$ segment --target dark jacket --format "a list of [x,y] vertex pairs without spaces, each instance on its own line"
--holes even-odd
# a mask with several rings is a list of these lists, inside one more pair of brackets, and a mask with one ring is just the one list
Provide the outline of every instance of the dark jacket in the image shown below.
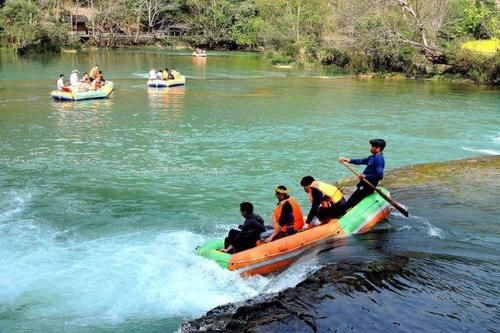
[[[366,158],[362,159],[352,159],[348,162],[355,165],[367,165],[363,173],[366,177],[367,180],[375,186],[376,186],[382,178],[383,180],[385,163],[383,154],[381,153],[376,155],[372,155]],[[361,180],[360,184],[364,184]]]
[[240,231],[238,235],[234,239],[232,243],[233,247],[238,251],[242,251],[249,248],[256,246],[256,243],[259,239],[262,232],[266,231],[263,218],[259,215],[255,214],[252,214],[246,218],[243,224],[239,226]]

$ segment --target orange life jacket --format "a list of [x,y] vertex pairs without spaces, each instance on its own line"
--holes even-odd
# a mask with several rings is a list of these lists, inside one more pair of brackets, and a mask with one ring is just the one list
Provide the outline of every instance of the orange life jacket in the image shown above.
[[[322,201],[322,206],[325,207],[335,204],[342,200],[343,196],[343,193],[336,187],[332,185],[319,181],[313,181],[310,186],[311,187],[316,189],[323,193],[324,197],[325,195],[329,199]],[[311,203],[313,202],[312,191],[310,191],[309,194],[310,199]]]
[[281,226],[280,227],[279,223],[284,203],[289,202],[292,208],[293,220],[293,227],[295,231],[301,230],[304,224],[303,215],[299,204],[295,198],[290,196],[290,197],[286,199],[281,201],[275,208],[273,212],[273,217],[275,222],[274,227],[276,228],[280,228],[282,232],[287,232],[287,230],[290,226],[289,225]]

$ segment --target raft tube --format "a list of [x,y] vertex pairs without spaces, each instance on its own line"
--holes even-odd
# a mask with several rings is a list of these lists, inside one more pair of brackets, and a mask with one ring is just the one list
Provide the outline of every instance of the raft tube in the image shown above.
[[[223,268],[230,270],[239,270],[243,276],[256,274],[265,275],[279,270],[289,265],[307,250],[328,240],[345,237],[350,235],[368,232],[378,223],[389,215],[389,203],[381,197],[378,193],[374,192],[365,198],[357,205],[339,219],[333,219],[328,223],[267,243],[258,246],[235,254],[229,254],[218,251],[224,247],[224,241],[220,239],[209,240],[197,248],[196,254],[216,262]],[[386,195],[390,195],[386,189],[380,188]]]
[[51,92],[51,96],[54,100],[63,101],[76,101],[96,99],[101,99],[108,98],[113,91],[114,87],[114,83],[111,81],[105,81],[105,83],[100,89],[96,90],[91,90],[84,92],[66,92],[55,90]]
[[184,76],[179,76],[181,77],[177,79],[165,80],[148,80],[147,82],[147,86],[150,87],[155,87],[159,88],[168,87],[180,86],[185,85],[186,80]]

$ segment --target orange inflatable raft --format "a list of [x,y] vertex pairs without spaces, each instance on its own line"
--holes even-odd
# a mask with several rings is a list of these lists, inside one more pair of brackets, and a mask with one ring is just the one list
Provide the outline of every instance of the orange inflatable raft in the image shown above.
[[[229,254],[218,251],[224,247],[224,241],[220,239],[209,240],[197,248],[196,253],[201,256],[216,262],[222,267],[231,270],[239,270],[242,275],[251,275],[258,274],[263,275],[278,271],[289,265],[303,253],[313,247],[332,239],[345,237],[350,235],[368,232],[378,223],[389,215],[389,203],[382,198],[378,193],[374,192],[349,211],[342,218],[332,220],[328,223],[312,228],[300,232],[235,254]],[[389,196],[388,190],[380,189]]]

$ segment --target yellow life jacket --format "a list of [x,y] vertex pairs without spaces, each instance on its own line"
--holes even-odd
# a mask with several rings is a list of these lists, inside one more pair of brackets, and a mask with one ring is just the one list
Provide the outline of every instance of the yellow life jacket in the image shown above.
[[[329,198],[329,200],[325,200],[322,205],[325,206],[323,207],[328,206],[329,202],[333,204],[335,204],[342,200],[343,196],[343,193],[336,187],[330,184],[325,183],[320,181],[313,181],[310,186],[318,190],[323,193],[323,195]],[[311,203],[313,202],[312,191],[310,191],[309,194],[310,199]]]
[[286,202],[289,202],[292,208],[293,220],[293,227],[295,231],[301,230],[304,224],[304,220],[302,212],[300,206],[298,202],[295,198],[290,196],[290,197],[286,199],[281,201],[275,208],[273,212],[273,217],[275,222],[274,229],[280,228],[282,232],[286,232],[290,225],[280,226],[278,222],[280,220],[283,207]]

